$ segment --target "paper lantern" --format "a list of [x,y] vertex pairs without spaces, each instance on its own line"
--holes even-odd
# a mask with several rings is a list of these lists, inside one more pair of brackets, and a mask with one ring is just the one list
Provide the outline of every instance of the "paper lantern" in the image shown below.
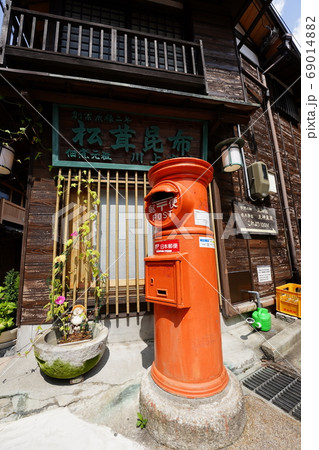
[[222,160],[223,170],[226,172],[232,172],[236,171],[242,167],[243,165],[240,148],[237,144],[232,144],[228,147],[225,147],[221,149],[222,153]]
[[14,149],[9,146],[5,146],[3,144],[0,150],[0,175],[7,175],[11,173],[13,163],[15,154]]

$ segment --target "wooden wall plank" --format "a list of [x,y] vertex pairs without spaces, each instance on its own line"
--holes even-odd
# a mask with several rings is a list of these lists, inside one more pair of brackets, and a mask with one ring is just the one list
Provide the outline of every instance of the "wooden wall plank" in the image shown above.
[[[251,279],[254,289],[258,290],[262,296],[275,295],[275,288],[291,280],[292,274],[290,261],[285,218],[283,208],[280,186],[278,193],[267,198],[264,203],[267,207],[275,208],[277,220],[278,235],[269,238],[256,235],[252,235],[250,240],[246,240],[241,236],[230,236],[223,241],[226,255],[228,273],[244,271],[251,271]],[[276,128],[284,169],[284,173],[294,236],[298,260],[301,260],[298,221],[301,217],[300,200],[301,185],[300,180],[300,125],[292,122],[277,112],[276,116]],[[261,106],[252,116],[249,125],[241,125],[241,132],[246,142],[244,149],[247,166],[256,161],[265,162],[269,171],[277,173],[277,167],[269,124],[264,110]],[[223,214],[223,228],[229,231],[229,218],[231,217],[233,200],[249,202],[245,197],[242,177],[239,171],[232,174],[221,173],[221,165],[217,165],[215,172],[215,180],[218,184],[221,195],[221,202]],[[262,88],[246,77],[248,100],[256,102],[256,97],[262,99],[263,95]],[[271,265],[272,281],[267,283],[258,281],[257,266]],[[258,75],[253,67],[246,63],[245,68],[257,79]]]
[[217,6],[213,12],[210,5],[206,3],[201,3],[201,7],[197,2],[193,4],[192,18],[193,20],[193,31],[195,40],[202,40],[204,44],[204,54],[206,69],[208,92],[211,95],[226,98],[239,99],[243,100],[244,96],[240,77],[233,30],[231,23],[231,18],[223,12],[219,11]]
[[34,178],[29,201],[29,211],[25,255],[24,279],[22,299],[21,318],[21,324],[40,323],[45,323],[46,311],[42,308],[48,303],[49,297],[49,290],[47,280],[51,277],[53,244],[52,237],[52,217],[55,211],[55,203],[56,191],[54,181],[48,172],[48,178]]

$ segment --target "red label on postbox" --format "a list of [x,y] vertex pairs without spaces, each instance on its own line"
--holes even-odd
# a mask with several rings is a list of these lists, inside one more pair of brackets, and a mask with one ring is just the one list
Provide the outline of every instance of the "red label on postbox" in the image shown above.
[[179,252],[179,240],[175,239],[173,240],[164,240],[166,241],[155,242],[154,247],[154,253],[157,254],[164,253],[168,253]]

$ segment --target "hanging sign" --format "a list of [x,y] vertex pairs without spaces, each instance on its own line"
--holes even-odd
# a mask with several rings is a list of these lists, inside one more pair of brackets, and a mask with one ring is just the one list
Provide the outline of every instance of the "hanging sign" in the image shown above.
[[258,206],[248,203],[234,201],[234,209],[237,231],[243,235],[251,234],[266,235],[277,235],[278,233],[275,209],[262,206]]
[[179,157],[196,157],[206,159],[207,153],[207,130],[206,122],[201,120],[191,120],[160,116],[114,111],[95,109],[73,106],[54,105],[53,116],[53,122],[55,130],[53,134],[53,166],[84,167],[119,169],[147,170],[153,165],[162,160]]

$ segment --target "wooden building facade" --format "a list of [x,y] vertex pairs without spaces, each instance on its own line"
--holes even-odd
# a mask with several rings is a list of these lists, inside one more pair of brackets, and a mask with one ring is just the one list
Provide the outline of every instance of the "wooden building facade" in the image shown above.
[[[5,217],[0,222],[4,255],[9,249],[5,243],[11,226],[20,237],[14,242],[20,263],[21,283],[18,321],[20,325],[42,323],[45,318],[44,306],[48,298],[48,283],[54,258],[63,249],[79,218],[90,213],[89,200],[81,190],[83,179],[92,180],[101,202],[97,208],[96,235],[91,239],[101,256],[100,265],[108,274],[104,312],[109,318],[140,314],[150,310],[144,299],[144,257],[152,253],[152,232],[143,215],[143,199],[148,191],[147,172],[156,162],[169,158],[189,156],[207,159],[214,166],[214,180],[208,190],[212,224],[216,238],[221,309],[227,317],[254,309],[255,304],[245,290],[259,291],[264,305],[274,304],[275,287],[291,281],[300,282],[300,234],[301,218],[300,195],[300,54],[268,0],[212,0],[140,0],[115,2],[94,0],[90,3],[70,0],[63,2],[7,0],[3,6],[3,20],[0,47],[1,140],[8,136],[7,130],[17,130],[32,122],[32,137],[13,142],[16,160],[11,174],[0,177],[0,192],[5,200],[24,209],[24,220],[20,225]],[[262,198],[250,196],[243,168],[233,172],[223,172],[219,142],[235,137],[245,139],[244,150],[246,166],[262,161],[273,175],[272,193]],[[75,295],[84,296],[90,303],[90,293],[80,280],[71,285]],[[20,192],[17,202],[12,197],[14,192]]]

